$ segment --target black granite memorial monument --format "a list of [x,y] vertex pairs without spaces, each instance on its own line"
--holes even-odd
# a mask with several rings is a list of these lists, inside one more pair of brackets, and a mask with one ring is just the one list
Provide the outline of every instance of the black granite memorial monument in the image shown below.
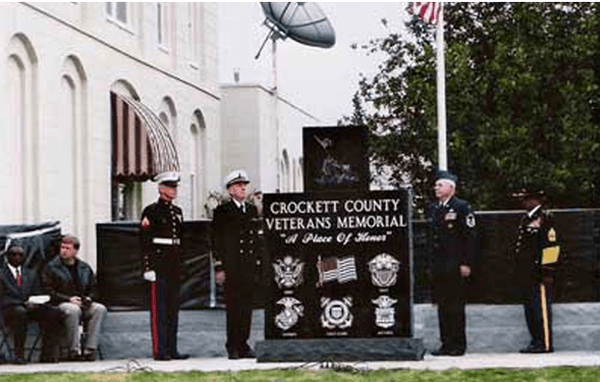
[[365,131],[362,127],[337,128],[307,128],[304,132],[305,182],[308,192],[289,194],[266,194],[264,198],[264,228],[266,243],[267,286],[265,312],[265,341],[257,343],[257,361],[347,361],[370,360],[421,360],[425,351],[421,340],[412,338],[412,262],[410,192],[406,189],[390,191],[368,191],[368,175],[364,145]]

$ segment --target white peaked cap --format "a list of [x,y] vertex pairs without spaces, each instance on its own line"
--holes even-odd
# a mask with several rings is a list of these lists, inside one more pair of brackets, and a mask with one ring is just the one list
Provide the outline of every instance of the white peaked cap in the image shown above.
[[250,183],[250,180],[247,174],[244,170],[236,170],[232,172],[225,178],[225,179],[224,183],[226,188],[228,188],[232,185],[238,183]]
[[168,172],[164,172],[156,175],[154,179],[155,181],[156,182],[160,184],[166,182],[179,182],[180,180],[180,176],[179,172],[174,171],[170,171]]

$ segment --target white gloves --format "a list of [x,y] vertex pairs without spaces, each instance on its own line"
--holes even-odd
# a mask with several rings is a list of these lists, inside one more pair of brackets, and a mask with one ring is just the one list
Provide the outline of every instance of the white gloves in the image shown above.
[[156,275],[155,271],[145,271],[143,275],[144,280],[151,282],[155,282],[156,280]]

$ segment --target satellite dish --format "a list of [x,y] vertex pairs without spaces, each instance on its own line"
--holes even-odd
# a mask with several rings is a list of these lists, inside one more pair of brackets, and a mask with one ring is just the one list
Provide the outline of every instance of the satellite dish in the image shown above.
[[258,58],[267,40],[271,37],[285,39],[288,37],[300,43],[311,46],[325,48],[331,48],[335,43],[335,32],[330,22],[321,9],[316,3],[304,2],[260,2],[261,6],[266,17],[265,24],[270,30],[268,35],[261,47],[255,58]]
[[272,91],[274,103],[273,107],[275,119],[276,141],[276,154],[275,159],[277,175],[277,191],[281,185],[280,166],[280,132],[277,108],[278,102],[278,92],[276,48],[278,39],[284,40],[288,37],[302,44],[316,47],[329,48],[335,44],[335,33],[331,24],[321,9],[316,3],[300,2],[260,2],[266,18],[264,23],[270,30],[254,59],[258,59],[267,41],[271,38],[273,50],[273,80],[274,84]]

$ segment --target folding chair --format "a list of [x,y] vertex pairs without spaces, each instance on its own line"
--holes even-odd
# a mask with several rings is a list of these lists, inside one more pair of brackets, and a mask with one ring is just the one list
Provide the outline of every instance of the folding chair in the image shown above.
[[[10,360],[14,359],[14,354],[10,345],[9,339],[11,334],[9,328],[5,327],[3,315],[0,311],[0,335],[2,339],[0,343],[0,354],[6,359]],[[5,348],[8,354],[7,358],[5,355]]]
[[[41,348],[39,347],[42,335],[42,331],[39,323],[30,321],[27,330],[27,334],[24,346],[24,355],[29,363],[31,361],[36,350],[41,352]],[[11,338],[13,336],[9,326],[5,324],[3,315],[0,312],[0,334],[2,338],[0,345],[0,354],[4,354],[4,347],[9,356],[5,359],[11,360],[15,360],[15,353],[14,344]],[[27,346],[27,340],[33,338],[33,341],[30,346]],[[35,333],[35,337],[31,336],[33,330]],[[36,325],[31,326],[32,322]]]

